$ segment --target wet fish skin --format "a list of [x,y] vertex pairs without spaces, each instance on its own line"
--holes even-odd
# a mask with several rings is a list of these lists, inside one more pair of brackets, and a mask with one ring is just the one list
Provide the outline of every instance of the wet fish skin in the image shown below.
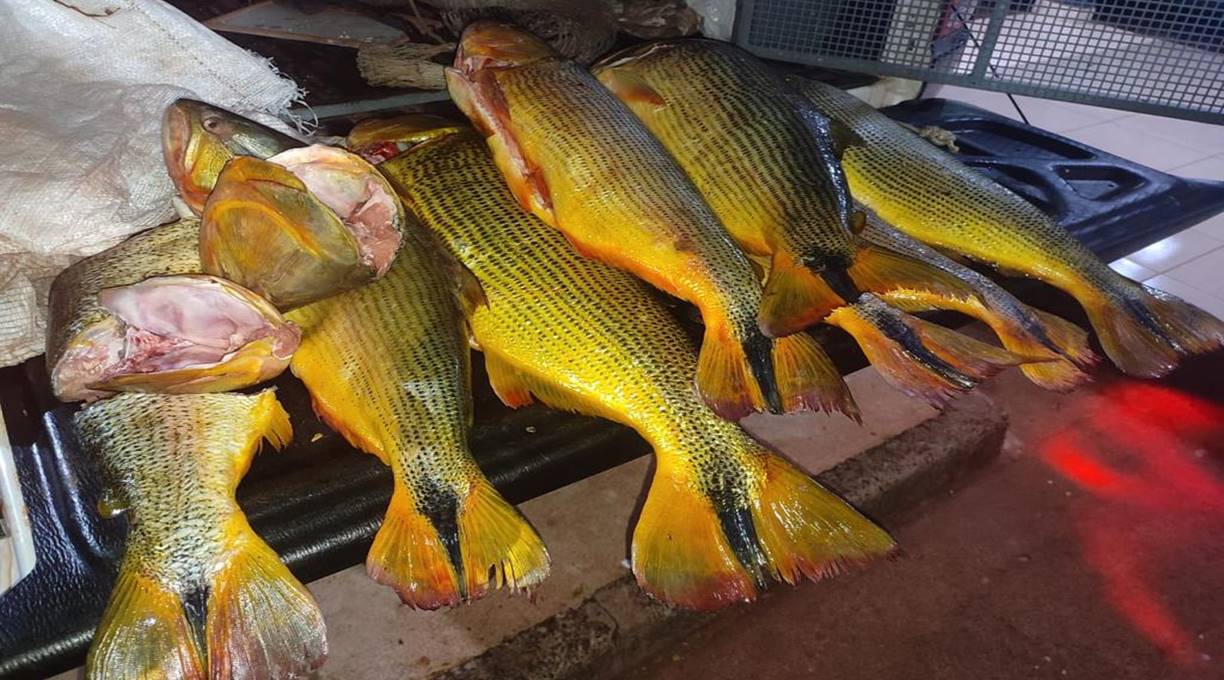
[[633,568],[640,586],[658,600],[684,607],[710,609],[755,598],[768,580],[791,582],[830,575],[848,565],[890,552],[894,543],[882,531],[808,477],[709,409],[692,389],[690,377],[697,360],[683,331],[643,284],[626,273],[575,254],[560,235],[517,207],[480,137],[470,130],[425,142],[380,166],[425,227],[435,233],[482,286],[484,303],[468,307],[469,322],[497,395],[509,406],[523,406],[535,398],[555,408],[603,417],[635,428],[655,448],[657,464],[648,497],[633,535]]
[[224,394],[190,395],[125,394],[87,406],[74,417],[83,448],[99,467],[110,492],[108,510],[125,510],[130,521],[127,542],[116,585],[86,659],[86,677],[99,679],[141,677],[302,677],[322,664],[327,652],[324,622],[314,599],[252,530],[233,495],[262,439],[279,449],[293,436],[288,417],[270,389],[253,395]]
[[844,271],[854,261],[853,206],[828,123],[801,98],[795,97],[779,76],[751,54],[720,41],[691,39],[648,43],[609,56],[593,67],[593,73],[642,120],[683,168],[735,240],[746,252],[772,260],[759,319],[762,329],[774,337],[796,332],[822,319],[830,310],[856,300],[858,291],[847,285]]
[[184,201],[196,215],[201,214],[205,202],[225,164],[237,156],[249,156],[264,159],[291,148],[305,146],[302,141],[229,111],[197,100],[183,98],[175,101],[165,111],[162,128],[163,152],[169,174]]
[[854,196],[891,225],[926,243],[1041,280],[1072,294],[1085,309],[1107,355],[1125,373],[1143,377],[1159,377],[1171,371],[1187,356],[1212,351],[1224,344],[1224,322],[1175,297],[1122,277],[1032,204],[956,160],[847,93],[822,83],[791,77],[794,88],[826,116],[851,128],[865,143],[847,150],[842,162]]
[[798,335],[773,341],[758,328],[757,316],[762,300],[760,285],[751,266],[688,177],[638,118],[580,65],[558,58],[545,43],[516,27],[482,20],[466,27],[453,68],[447,70],[448,88],[457,104],[486,136],[496,162],[521,205],[564,233],[580,253],[632,272],[663,291],[692,303],[701,311],[706,330],[696,372],[696,384],[706,402],[726,419],[737,419],[754,411],[785,412],[798,408],[834,408],[847,401],[847,390],[821,349],[808,336]]
[[519,591],[535,586],[547,576],[550,559],[539,536],[519,513],[500,496],[478,468],[468,448],[468,429],[471,421],[470,360],[466,327],[452,276],[443,266],[445,252],[423,230],[414,226],[386,275],[373,283],[294,310],[287,315],[303,329],[303,342],[290,367],[310,392],[316,412],[355,447],[379,457],[392,471],[395,491],[367,559],[367,570],[374,579],[394,588],[406,604],[430,610],[473,600],[500,586]]

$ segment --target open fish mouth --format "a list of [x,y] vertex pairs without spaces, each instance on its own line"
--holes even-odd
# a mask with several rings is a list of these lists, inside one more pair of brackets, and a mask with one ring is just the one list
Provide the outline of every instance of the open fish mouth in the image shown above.
[[376,279],[388,270],[401,244],[405,213],[389,184],[375,168],[355,154],[333,147],[317,145],[286,150],[265,160],[240,156],[226,165],[204,209],[200,245],[201,258],[205,271],[237,281],[282,308],[290,308],[318,300]]
[[410,114],[391,118],[377,119],[367,119],[357,124],[346,137],[345,144],[349,150],[375,165],[395,157],[419,144],[463,130],[466,126],[441,116],[426,114]]
[[230,281],[206,275],[155,276],[135,284],[104,289],[98,293],[98,302],[110,315],[76,339],[54,369],[53,382],[58,385],[61,400],[94,399],[119,391],[152,391],[176,393],[225,391],[249,386],[278,375],[286,367],[300,340],[300,331],[267,302]]
[[502,22],[484,20],[472,23],[463,30],[453,66],[468,76],[481,69],[511,68],[554,57],[555,53],[547,43],[520,27]]

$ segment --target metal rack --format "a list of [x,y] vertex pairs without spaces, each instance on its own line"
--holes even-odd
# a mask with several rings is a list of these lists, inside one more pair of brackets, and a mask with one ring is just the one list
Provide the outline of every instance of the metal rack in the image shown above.
[[860,72],[905,77],[1224,124],[1224,0],[742,0],[736,22],[736,43],[763,57]]

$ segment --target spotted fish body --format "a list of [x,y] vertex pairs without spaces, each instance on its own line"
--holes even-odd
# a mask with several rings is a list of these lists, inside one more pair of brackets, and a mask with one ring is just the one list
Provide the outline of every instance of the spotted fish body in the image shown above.
[[1035,206],[958,161],[849,94],[822,83],[795,78],[793,84],[822,114],[851,128],[864,142],[847,150],[842,162],[853,194],[888,223],[925,243],[1045,281],[1073,295],[1085,308],[1107,354],[1123,371],[1137,376],[1156,377],[1169,372],[1187,355],[1210,351],[1224,343],[1224,323],[1174,297],[1132,281],[1115,272]]
[[658,457],[654,481],[633,536],[633,566],[639,582],[651,595],[670,603],[701,609],[753,598],[769,576],[792,583],[805,576],[813,579],[891,549],[892,542],[884,533],[802,473],[749,437],[740,427],[716,416],[695,393],[689,378],[696,362],[690,344],[671,316],[640,282],[620,271],[574,254],[560,235],[517,207],[480,138],[469,131],[429,141],[380,166],[408,206],[448,247],[481,284],[486,302],[471,309],[469,321],[497,394],[510,406],[526,405],[534,397],[554,407],[603,417],[632,426],[652,444]]
[[404,247],[382,280],[295,310],[287,315],[303,328],[303,342],[290,368],[307,385],[317,413],[357,448],[377,456],[393,470],[394,490],[386,518],[369,553],[367,568],[373,578],[394,588],[406,603],[430,609],[474,599],[499,586],[524,589],[541,581],[548,572],[548,556],[537,534],[488,482],[469,453],[467,439],[471,418],[470,363],[466,329],[453,282],[436,255],[443,252],[427,240],[428,234],[410,232]]
[[[732,420],[755,410],[785,412],[812,400],[828,405],[841,399],[840,379],[800,362],[821,352],[807,338],[794,338],[785,349],[764,336],[756,321],[762,298],[761,288],[751,265],[697,189],[652,133],[581,65],[559,58],[543,42],[514,27],[490,22],[475,22],[465,30],[454,68],[448,70],[448,85],[459,106],[485,133],[498,164],[519,201],[547,223],[559,229],[582,254],[629,271],[666,292],[697,306],[707,329],[697,372],[697,384],[710,406]],[[787,396],[784,385],[800,396]],[[781,376],[779,365],[793,372]]]
[[126,510],[130,529],[118,580],[86,659],[87,678],[172,677],[302,677],[321,664],[326,654],[324,622],[312,597],[249,526],[233,495],[262,439],[279,448],[291,438],[290,420],[270,390],[251,395],[225,394],[186,395],[124,394],[86,407],[75,417],[81,443],[100,467],[109,492],[107,507]]
[[[597,78],[627,104],[676,159],[739,245],[751,254],[770,259],[770,277],[766,282],[762,326],[780,336],[821,320],[832,308],[854,301],[858,295],[844,273],[854,259],[852,202],[836,153],[828,122],[788,89],[783,80],[753,56],[729,44],[710,40],[682,40],[641,45],[608,57],[592,69]],[[783,304],[796,286],[808,287],[803,308]]]

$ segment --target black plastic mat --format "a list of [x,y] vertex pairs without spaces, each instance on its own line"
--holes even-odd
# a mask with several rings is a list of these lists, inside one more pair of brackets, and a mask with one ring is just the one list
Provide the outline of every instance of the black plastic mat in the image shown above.
[[[97,480],[79,453],[70,423],[75,406],[60,404],[51,396],[41,356],[20,366],[0,369],[0,401],[34,531],[38,562],[35,570],[0,599],[0,677],[40,677],[80,665],[112,584],[126,526],[122,519],[103,521],[96,514]],[[1039,205],[1106,260],[1121,257],[1224,210],[1224,183],[1179,179],[965,104],[936,99],[908,102],[885,111],[892,117],[918,126],[937,125],[957,134],[962,159]],[[260,454],[238,492],[239,500],[256,530],[277,550],[300,579],[311,580],[362,562],[391,492],[389,473],[371,456],[356,452],[313,416],[305,391],[293,377],[285,376],[274,383],[293,421],[295,440],[284,452]],[[473,435],[473,452],[488,476],[512,503],[524,501],[647,453],[647,445],[631,431],[604,421],[561,414],[537,406],[511,413],[492,397],[476,354],[477,421]],[[827,331],[821,336],[844,373],[862,367],[864,360],[846,336]],[[677,309],[686,324],[693,325],[683,306]]]

